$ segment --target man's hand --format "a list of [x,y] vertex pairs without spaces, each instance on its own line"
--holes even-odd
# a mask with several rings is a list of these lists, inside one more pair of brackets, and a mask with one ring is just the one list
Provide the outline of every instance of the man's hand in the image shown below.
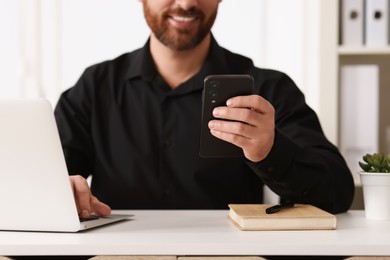
[[77,207],[78,213],[81,218],[86,218],[90,217],[91,213],[94,213],[100,216],[107,216],[111,214],[111,208],[107,205],[101,202],[94,196],[92,194],[85,178],[79,175],[70,176],[70,180],[75,200]]
[[232,98],[227,101],[227,107],[218,107],[213,110],[213,116],[216,118],[234,120],[234,121],[212,120],[208,123],[212,134],[216,137],[236,145],[242,148],[245,156],[249,160],[253,162],[258,162],[266,158],[270,151],[274,143],[275,133],[275,122],[274,124],[275,112],[273,106],[265,99],[257,95],[252,95],[248,96],[240,96]]

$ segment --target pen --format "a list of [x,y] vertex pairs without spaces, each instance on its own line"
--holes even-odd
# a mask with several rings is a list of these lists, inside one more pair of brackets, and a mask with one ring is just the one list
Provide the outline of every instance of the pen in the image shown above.
[[291,208],[295,205],[294,204],[293,202],[286,202],[288,203],[284,203],[270,207],[265,210],[267,214],[272,214],[278,212],[283,209],[290,208]]

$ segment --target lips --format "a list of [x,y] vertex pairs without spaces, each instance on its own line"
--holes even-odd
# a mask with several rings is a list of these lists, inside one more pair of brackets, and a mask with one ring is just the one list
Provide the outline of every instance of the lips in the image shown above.
[[174,15],[169,15],[168,18],[169,22],[173,28],[176,28],[180,30],[189,30],[193,28],[198,24],[199,18],[198,16],[190,15],[192,16]]
[[172,19],[177,22],[191,22],[197,19],[197,17],[193,17],[179,16],[171,16],[171,20]]
[[195,7],[188,10],[185,10],[181,8],[171,9],[164,12],[163,16],[169,23],[172,28],[175,28],[181,31],[186,31],[191,30],[198,26],[204,18],[204,15],[202,11]]

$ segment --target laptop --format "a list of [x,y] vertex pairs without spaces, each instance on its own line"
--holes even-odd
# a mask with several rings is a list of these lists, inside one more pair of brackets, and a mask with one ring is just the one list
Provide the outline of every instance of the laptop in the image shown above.
[[52,107],[46,99],[21,99],[9,100],[0,100],[0,206],[1,210],[0,219],[0,230],[37,231],[66,232],[75,232],[130,218],[132,215],[112,215],[108,217],[101,217],[81,222],[78,216],[77,210],[72,191]]

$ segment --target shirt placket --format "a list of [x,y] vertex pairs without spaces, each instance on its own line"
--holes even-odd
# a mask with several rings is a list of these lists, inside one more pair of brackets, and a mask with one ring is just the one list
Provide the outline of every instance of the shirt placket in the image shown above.
[[173,115],[171,110],[170,112],[171,103],[174,102],[170,96],[166,96],[161,104],[162,117],[161,124],[160,154],[160,165],[161,191],[161,200],[162,208],[174,208],[175,206],[174,176],[172,175],[174,174],[171,168],[168,154],[171,153],[173,142]]

